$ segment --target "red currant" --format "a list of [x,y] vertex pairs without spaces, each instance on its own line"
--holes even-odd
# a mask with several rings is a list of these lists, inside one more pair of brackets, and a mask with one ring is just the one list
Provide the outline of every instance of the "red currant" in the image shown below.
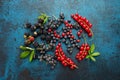
[[88,35],[90,38],[92,35],[91,31]]

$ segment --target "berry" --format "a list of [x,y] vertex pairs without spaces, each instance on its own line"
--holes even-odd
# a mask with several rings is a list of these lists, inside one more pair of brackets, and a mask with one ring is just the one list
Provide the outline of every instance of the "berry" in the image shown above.
[[75,41],[79,43],[81,41],[79,39]]
[[83,60],[86,56],[88,53],[89,48],[90,50],[90,46],[86,43],[85,43],[81,45],[80,50],[76,55],[76,59],[79,61]]
[[[63,51],[61,47],[61,43],[57,43],[59,44],[56,46],[55,54],[57,57],[58,61],[60,61],[61,62],[63,66],[67,66],[71,68],[72,69],[73,69],[77,68],[74,66],[76,66],[74,62],[69,58],[67,58]],[[73,67],[71,67],[71,66],[72,66]]]
[[29,41],[32,42],[34,41],[34,37],[33,36],[29,36]]
[[77,35],[80,36],[82,34],[79,32],[77,32]]
[[25,26],[26,28],[30,28],[31,27],[31,23],[26,23]]
[[88,36],[91,37],[92,35],[92,33],[89,33]]
[[80,30],[80,34],[81,33],[84,31]]

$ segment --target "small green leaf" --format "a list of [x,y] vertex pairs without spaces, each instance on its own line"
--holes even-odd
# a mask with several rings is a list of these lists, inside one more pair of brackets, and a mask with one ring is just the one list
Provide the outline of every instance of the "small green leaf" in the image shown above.
[[32,48],[28,47],[20,46],[20,49],[23,50],[35,50]]
[[94,57],[90,56],[90,59],[95,62],[96,60]]
[[90,48],[90,52],[93,53],[95,49],[95,45],[93,43]]
[[94,52],[94,53],[90,55],[92,56],[99,56],[101,54],[98,52]]
[[26,58],[30,53],[30,51],[25,51],[20,54],[20,58]]
[[87,54],[86,59],[90,58],[90,55],[88,55]]
[[35,52],[34,50],[33,50],[30,55],[29,59],[30,63],[33,59]]
[[27,50],[27,48],[23,46],[20,46],[20,49],[23,50]]
[[48,18],[47,16],[44,20],[44,21],[43,25],[44,24],[47,22]]

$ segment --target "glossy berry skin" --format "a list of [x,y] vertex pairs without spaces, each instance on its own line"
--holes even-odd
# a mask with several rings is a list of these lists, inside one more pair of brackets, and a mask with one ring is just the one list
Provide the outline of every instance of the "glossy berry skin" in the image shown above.
[[79,51],[80,50],[76,55],[75,58],[79,61],[83,60],[87,55],[88,54],[88,50],[90,50],[90,46],[86,43],[86,44],[83,43],[80,47]]
[[69,58],[67,58],[67,57],[64,53],[61,46],[61,43],[58,43],[57,47],[56,45],[55,55],[57,58],[57,60],[61,62],[64,67],[68,66],[70,69],[74,69],[77,68],[76,64]]
[[30,42],[33,42],[34,41],[34,37],[33,36],[29,36],[29,38],[28,38]]
[[[76,14],[72,14],[71,18],[72,17],[77,23],[78,21],[78,23],[87,33],[89,37],[92,37],[92,31],[91,33],[92,24],[88,21],[90,20],[88,20],[84,17],[80,16],[77,12]],[[79,32],[77,35],[80,36]],[[80,32],[82,32],[81,30]]]

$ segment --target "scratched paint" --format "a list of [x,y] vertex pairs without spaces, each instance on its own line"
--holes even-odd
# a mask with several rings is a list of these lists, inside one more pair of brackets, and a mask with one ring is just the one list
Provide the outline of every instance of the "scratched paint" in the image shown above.
[[[120,68],[119,70],[120,64],[120,39],[119,41],[120,35],[120,5],[119,7],[120,0],[98,0],[100,1],[92,0],[48,0],[36,0],[0,0],[0,80],[120,80]],[[59,64],[57,66],[55,70],[50,70],[48,66],[44,63],[37,61],[35,61],[31,63],[29,63],[27,59],[23,60],[19,59],[19,57],[20,51],[18,47],[24,42],[23,35],[25,31],[28,31],[23,28],[24,23],[29,22],[35,23],[37,19],[36,19],[38,15],[42,12],[46,12],[45,13],[51,16],[52,15],[58,16],[60,12],[64,12],[66,17],[66,19],[70,19],[70,14],[75,13],[77,12],[83,16],[85,16],[93,25],[94,39],[91,43],[95,42],[96,46],[96,51],[99,51],[101,54],[101,56],[96,58],[98,62],[94,63],[88,60],[84,60],[80,63],[76,62],[79,67],[80,68],[73,71],[72,71],[67,68],[65,68]],[[73,54],[72,57],[73,60],[76,61],[74,58],[75,54]]]

